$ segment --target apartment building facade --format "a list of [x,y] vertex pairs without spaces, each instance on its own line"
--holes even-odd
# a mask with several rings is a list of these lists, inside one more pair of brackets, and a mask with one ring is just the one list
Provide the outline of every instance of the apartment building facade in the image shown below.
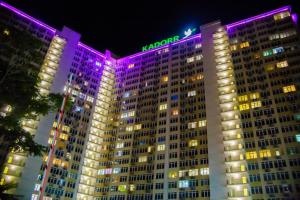
[[287,6],[224,26],[219,20],[202,26],[199,33],[132,55],[117,59],[108,51],[103,54],[81,43],[79,34],[65,27],[62,31],[56,30],[2,2],[1,9],[5,22],[38,35],[41,31],[49,34],[45,43],[45,60],[41,68],[41,93],[58,92],[64,93],[73,103],[72,109],[64,112],[52,113],[36,122],[33,131],[40,144],[49,145],[49,154],[41,158],[34,158],[18,153],[10,153],[6,162],[7,169],[2,173],[1,182],[17,181],[18,189],[9,192],[24,195],[24,199],[77,199],[90,200],[185,199],[254,199],[298,199],[300,195],[300,159],[299,152],[300,132],[300,105],[299,101],[300,75],[299,30],[297,26],[297,15]]

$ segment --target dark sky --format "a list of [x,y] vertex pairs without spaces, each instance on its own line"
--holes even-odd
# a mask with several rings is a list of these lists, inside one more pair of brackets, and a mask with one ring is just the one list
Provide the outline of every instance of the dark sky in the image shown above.
[[[198,0],[115,0],[82,0],[78,1],[74,0],[4,0],[8,3],[56,28],[61,29],[64,25],[82,34],[81,41],[102,52],[106,49],[110,50],[118,56],[125,56],[140,51],[143,45],[175,35],[180,34],[188,27],[196,27],[215,20],[221,19],[224,24],[230,23],[268,11],[286,5],[292,5],[293,10],[300,14],[300,0]],[[103,4],[98,3],[103,1]]]

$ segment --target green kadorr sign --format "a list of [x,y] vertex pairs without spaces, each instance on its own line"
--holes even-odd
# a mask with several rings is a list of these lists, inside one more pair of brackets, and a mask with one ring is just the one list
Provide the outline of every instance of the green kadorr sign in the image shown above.
[[142,47],[142,51],[144,51],[152,49],[157,47],[162,46],[166,44],[168,44],[179,40],[180,38],[181,37],[177,35],[172,37],[153,43],[149,45],[146,45]]

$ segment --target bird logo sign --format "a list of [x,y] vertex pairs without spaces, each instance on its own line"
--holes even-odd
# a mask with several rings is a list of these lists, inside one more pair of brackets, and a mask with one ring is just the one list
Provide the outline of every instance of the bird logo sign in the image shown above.
[[191,36],[196,30],[196,28],[191,29],[190,27],[189,29],[185,30],[184,33],[184,37],[182,38],[185,38]]

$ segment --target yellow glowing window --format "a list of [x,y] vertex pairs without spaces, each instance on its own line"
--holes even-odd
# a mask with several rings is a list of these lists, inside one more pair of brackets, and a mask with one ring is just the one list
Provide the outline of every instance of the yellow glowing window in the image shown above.
[[188,93],[188,97],[192,96],[196,96],[196,91],[195,90],[193,91],[189,91]]
[[251,108],[256,108],[261,107],[262,103],[261,105],[261,101],[254,101],[256,102],[251,102]]
[[149,146],[147,151],[150,153],[151,152],[153,152],[154,148],[153,146]]
[[68,140],[68,135],[63,133],[61,133],[59,137],[60,139],[64,140]]
[[192,129],[197,127],[197,122],[192,122],[188,123],[188,129]]
[[280,151],[276,150],[275,153],[276,156],[280,156]]
[[4,185],[5,181],[5,179],[3,178],[1,178],[0,185]]
[[193,147],[198,146],[198,141],[196,140],[190,140],[189,143],[189,147]]
[[245,48],[250,46],[249,43],[250,42],[244,42],[240,44],[240,48]]
[[126,192],[127,190],[127,185],[119,185],[118,187],[118,191],[122,192]]
[[246,188],[243,189],[243,194],[245,197],[248,196],[248,189]]
[[138,124],[134,125],[134,130],[140,130],[142,128],[142,124]]
[[290,15],[291,14],[287,11],[285,12],[284,12],[276,14],[273,16],[275,21],[280,20],[286,17],[289,17]]
[[132,111],[128,112],[128,117],[132,117],[135,116],[135,111]]
[[51,130],[50,133],[51,136],[54,136],[55,132],[55,130]]
[[250,99],[252,100],[260,98],[260,93],[257,92],[255,93],[250,94]]
[[163,145],[158,145],[157,147],[157,151],[164,151],[165,149],[165,144],[161,144]]
[[68,162],[66,161],[62,161],[61,166],[62,167],[67,168],[68,166]]
[[200,168],[200,175],[209,175],[209,168]]
[[239,96],[238,99],[239,103],[240,102],[248,101],[248,96],[246,95],[242,95],[244,96]]
[[8,163],[12,163],[13,159],[13,157],[11,156],[9,156],[7,162]]
[[3,34],[8,36],[10,33],[11,32],[7,29],[6,28],[3,32]]
[[295,92],[296,90],[296,89],[295,85],[291,85],[283,87],[283,91],[284,93]]
[[231,51],[233,51],[237,50],[237,46],[235,45],[231,45],[230,48]]
[[266,65],[265,68],[266,71],[271,71],[275,69],[274,65],[272,64],[268,64],[270,65]]
[[162,104],[161,106],[160,104],[159,110],[166,110],[167,108],[167,104]]
[[136,189],[136,188],[134,184],[130,184],[129,190],[131,191],[135,191]]
[[53,125],[54,128],[58,127],[57,126],[57,122],[54,122]]
[[197,80],[201,80],[205,77],[201,74],[198,74],[196,78]]
[[246,152],[246,159],[249,159],[247,160],[252,159],[256,159],[257,157],[257,152],[253,151],[251,152]]
[[245,171],[246,167],[245,169],[245,165],[241,165],[240,167],[241,171]]
[[53,138],[49,138],[48,140],[48,144],[52,144],[53,140]]
[[147,162],[147,156],[140,156],[138,160],[140,162]]
[[206,120],[203,120],[199,121],[199,127],[205,127],[206,125]]
[[128,69],[130,69],[134,67],[136,65],[132,64],[129,64],[128,67]]
[[3,174],[7,174],[8,172],[8,167],[6,166],[3,171]]
[[178,109],[174,109],[176,110],[172,110],[172,114],[173,116],[177,116],[179,113]]
[[281,61],[283,62],[278,62],[276,65],[277,68],[283,68],[288,67],[288,62],[286,61]]
[[197,169],[190,169],[188,172],[189,176],[198,176],[199,174],[199,170]]
[[127,126],[126,129],[126,131],[133,131],[133,126]]
[[165,82],[169,81],[168,80],[168,76],[164,76],[163,78],[162,76],[162,81]]
[[175,171],[170,171],[168,175],[169,178],[177,178],[177,174],[179,174]]
[[46,162],[47,162],[48,158],[48,156],[44,156],[43,161]]
[[242,183],[245,183],[243,184],[247,183],[247,177],[243,176],[242,179]]
[[247,103],[239,105],[239,107],[240,111],[247,110],[251,109],[250,108],[249,104]]
[[260,150],[259,153],[260,157],[263,158],[271,157],[271,153],[270,150]]
[[61,162],[63,162],[59,159],[54,158],[53,160],[53,164],[56,165],[61,165]]

